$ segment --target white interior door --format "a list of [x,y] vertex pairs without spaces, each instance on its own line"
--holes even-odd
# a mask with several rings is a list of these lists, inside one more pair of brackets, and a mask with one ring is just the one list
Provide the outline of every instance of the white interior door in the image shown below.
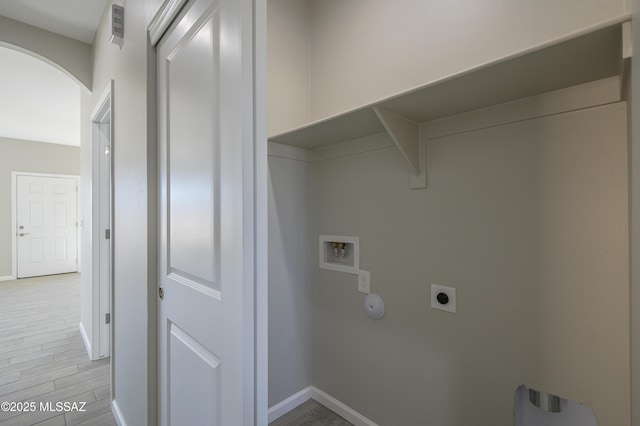
[[251,13],[251,3],[234,0],[192,0],[186,4],[157,47],[158,75],[159,201],[160,229],[159,278],[160,282],[159,321],[160,417],[162,425],[214,425],[237,426],[254,424],[254,389],[253,222],[253,101],[251,87],[246,86],[247,76],[251,77],[251,54],[243,53],[242,12]]
[[17,278],[22,278],[73,272],[78,271],[77,202],[77,177],[49,177],[33,175],[16,175]]

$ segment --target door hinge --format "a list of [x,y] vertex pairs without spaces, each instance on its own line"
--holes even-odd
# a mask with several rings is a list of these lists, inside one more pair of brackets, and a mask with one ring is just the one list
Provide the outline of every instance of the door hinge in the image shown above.
[[105,322],[106,324],[110,324],[111,320],[111,316],[110,313],[106,313],[105,316]]
[[110,229],[106,229],[105,232],[105,239],[110,239]]

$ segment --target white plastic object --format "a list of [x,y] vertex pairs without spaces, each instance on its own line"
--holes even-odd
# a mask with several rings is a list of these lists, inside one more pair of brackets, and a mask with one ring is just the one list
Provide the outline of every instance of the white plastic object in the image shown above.
[[[437,309],[453,313],[456,313],[457,308],[456,303],[456,288],[438,285],[431,284],[431,308]],[[442,293],[447,297],[442,299],[446,299],[446,303],[442,303],[442,302],[438,300],[438,295]]]
[[368,271],[360,270],[358,276],[358,291],[365,294],[369,294],[370,292],[370,272]]
[[375,294],[370,294],[365,297],[364,302],[364,307],[367,314],[369,318],[376,320],[380,319],[384,316],[385,310],[384,303],[382,299],[379,295]]

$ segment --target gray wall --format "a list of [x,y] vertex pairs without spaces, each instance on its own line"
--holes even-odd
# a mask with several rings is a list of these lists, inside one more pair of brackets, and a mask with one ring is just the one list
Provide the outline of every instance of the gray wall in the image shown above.
[[11,267],[12,252],[11,241],[11,171],[80,175],[80,147],[10,139],[0,137],[0,277],[11,276]]
[[311,315],[309,295],[308,232],[308,212],[309,170],[307,162],[295,159],[295,155],[283,156],[281,151],[269,155],[269,339],[269,407],[273,406],[301,390],[311,385]]
[[[408,190],[408,168],[394,146],[310,163],[310,254],[312,317],[313,384],[380,425],[484,425],[505,426],[513,424],[514,389],[523,384],[584,403],[593,409],[601,425],[629,425],[629,361],[627,146],[624,102],[429,140],[427,190]],[[360,268],[371,271],[371,289],[385,300],[387,312],[382,321],[372,321],[365,316],[355,276],[317,269],[317,234],[360,236]],[[430,309],[430,283],[457,287],[457,315]]]

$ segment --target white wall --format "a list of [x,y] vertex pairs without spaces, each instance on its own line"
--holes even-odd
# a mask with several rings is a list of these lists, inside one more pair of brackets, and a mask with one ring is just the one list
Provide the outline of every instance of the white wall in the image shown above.
[[311,385],[311,317],[309,293],[308,232],[308,213],[309,170],[305,151],[276,144],[271,144],[269,159],[269,335],[269,406],[271,407]]
[[[153,51],[148,44],[147,27],[160,4],[160,0],[125,2],[126,17],[124,46],[120,47],[109,42],[108,11],[104,14],[94,42],[93,57],[93,93],[83,97],[82,178],[85,185],[83,212],[85,223],[83,238],[83,254],[89,249],[90,237],[86,234],[91,231],[90,200],[87,183],[91,175],[91,155],[90,114],[112,78],[114,82],[113,112],[114,126],[113,142],[114,180],[114,216],[113,239],[115,254],[114,261],[114,299],[115,309],[112,314],[115,339],[112,343],[114,372],[113,391],[124,421],[130,425],[154,425],[156,416],[155,291],[156,250],[155,245],[155,173],[156,161],[153,118],[156,110],[149,110],[148,104],[155,82],[148,77],[148,61],[152,60]],[[91,276],[89,264],[83,262],[83,281]],[[88,282],[83,282],[83,288],[87,288]]]
[[[313,355],[313,384],[380,425],[433,423],[439,425],[513,425],[513,391],[522,384],[581,402],[593,409],[601,425],[629,425],[629,355],[627,153],[624,102],[602,106],[438,138],[428,142],[428,189],[409,190],[407,167],[395,147],[381,148],[380,135],[370,139],[377,149],[331,159],[327,152],[310,165],[310,242]],[[354,235],[360,237],[360,268],[371,271],[371,289],[385,299],[386,315],[380,322],[366,318],[355,276],[317,269],[317,234]],[[429,284],[457,287],[457,315],[430,309]]]
[[11,213],[11,171],[42,173],[49,173],[75,175],[80,175],[80,148],[70,146],[4,138],[0,138],[0,278],[12,276]]

